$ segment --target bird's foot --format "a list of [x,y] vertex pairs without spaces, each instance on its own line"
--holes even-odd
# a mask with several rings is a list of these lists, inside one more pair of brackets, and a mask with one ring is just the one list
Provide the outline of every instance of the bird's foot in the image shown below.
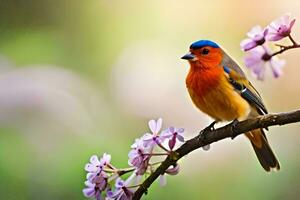
[[202,130],[201,130],[199,134],[200,134],[200,139],[205,139],[206,138],[206,134],[210,131],[215,130],[214,126],[217,122],[218,121],[213,121],[211,124]]
[[234,119],[231,124],[232,124],[231,128],[232,130],[232,134],[231,138],[232,140],[237,136],[236,129],[236,125],[240,122],[236,119]]

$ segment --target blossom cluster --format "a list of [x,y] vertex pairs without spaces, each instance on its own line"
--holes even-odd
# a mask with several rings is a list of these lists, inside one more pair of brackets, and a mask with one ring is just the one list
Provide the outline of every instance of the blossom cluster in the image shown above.
[[[286,62],[278,58],[277,54],[281,53],[285,50],[292,48],[297,48],[298,44],[294,40],[291,35],[292,28],[296,20],[287,14],[270,23],[267,27],[263,28],[260,26],[256,26],[251,29],[247,34],[248,38],[244,39],[240,44],[243,51],[248,52],[244,60],[246,66],[251,69],[256,78],[260,80],[263,80],[265,76],[266,67],[270,67],[273,73],[274,77],[279,77],[282,73],[282,68]],[[285,38],[289,38],[293,44],[290,46],[286,46],[275,44],[275,45],[280,47],[280,50],[276,52],[272,52],[267,42],[272,43],[283,39]]]
[[[90,161],[85,167],[87,173],[86,177],[85,186],[82,193],[87,197],[99,200],[104,198],[107,200],[129,200],[132,198],[135,191],[142,183],[145,174],[151,174],[157,165],[163,161],[153,162],[151,158],[161,156],[167,157],[178,144],[184,142],[184,129],[180,128],[170,127],[162,131],[162,119],[157,120],[150,120],[148,124],[149,126],[150,132],[144,134],[141,138],[137,138],[131,146],[131,150],[128,154],[128,163],[130,167],[123,169],[116,168],[111,162],[111,155],[104,153],[101,158],[95,155],[91,156]],[[177,164],[164,171],[166,172],[160,176],[160,183],[162,186],[166,184],[165,174],[174,175],[178,174],[179,170],[179,165]],[[128,173],[132,173],[126,180],[121,178],[121,176]]]

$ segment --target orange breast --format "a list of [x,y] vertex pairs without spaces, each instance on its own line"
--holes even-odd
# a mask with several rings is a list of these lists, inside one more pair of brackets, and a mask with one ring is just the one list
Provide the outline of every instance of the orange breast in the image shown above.
[[250,106],[247,101],[242,98],[233,88],[227,80],[221,67],[215,67],[217,68],[206,70],[190,71],[186,79],[186,83],[189,93],[194,104],[203,112],[207,114],[216,120],[221,121],[230,121],[236,119],[241,120],[247,118],[250,111]]

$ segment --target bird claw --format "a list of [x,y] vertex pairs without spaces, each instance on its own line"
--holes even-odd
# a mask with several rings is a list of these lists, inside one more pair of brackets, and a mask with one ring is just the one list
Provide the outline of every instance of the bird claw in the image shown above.
[[237,135],[235,130],[236,126],[239,122],[237,119],[234,119],[231,124],[232,124],[231,128],[232,130],[232,134],[231,139],[233,140]]
[[200,139],[202,140],[206,138],[206,134],[210,131],[215,130],[215,129],[214,125],[218,122],[217,121],[213,121],[211,124],[202,130],[201,130],[199,134],[200,134]]

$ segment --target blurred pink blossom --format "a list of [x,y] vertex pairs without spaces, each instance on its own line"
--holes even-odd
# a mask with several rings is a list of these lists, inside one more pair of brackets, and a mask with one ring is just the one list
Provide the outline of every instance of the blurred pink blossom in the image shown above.
[[273,73],[274,77],[278,77],[282,75],[282,70],[281,70],[285,63],[285,61],[284,60],[280,60],[278,57],[274,56],[270,57],[270,50],[265,46],[261,47],[258,47],[249,51],[245,58],[244,59],[245,65],[250,69],[251,69],[255,76],[260,80],[264,80],[266,68],[270,67]]
[[269,31],[266,37],[268,41],[276,41],[280,40],[285,37],[289,36],[291,32],[291,30],[294,24],[296,19],[295,18],[291,18],[290,14],[286,14],[281,17],[273,21],[268,27]]
[[260,45],[264,44],[266,35],[268,34],[268,30],[267,28],[263,29],[259,26],[254,26],[247,34],[248,38],[244,39],[240,44],[241,47],[243,51],[247,51],[252,49]]

